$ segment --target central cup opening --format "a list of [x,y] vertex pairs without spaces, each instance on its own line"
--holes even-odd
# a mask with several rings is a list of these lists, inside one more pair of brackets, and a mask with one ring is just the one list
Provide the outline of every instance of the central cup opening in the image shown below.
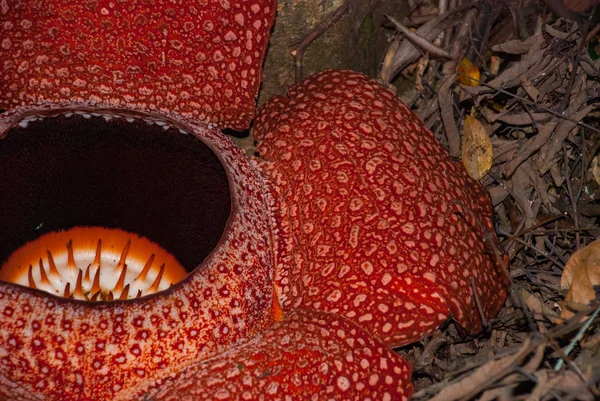
[[[58,287],[58,294],[73,298],[78,280],[87,281],[88,300],[98,291],[90,290],[97,271],[92,268],[99,242],[108,267],[99,274],[98,282],[111,282],[116,287],[121,275],[132,282],[125,299],[145,295],[140,288],[151,288],[160,274],[154,293],[167,288],[200,265],[219,243],[230,215],[231,199],[227,174],[220,160],[207,145],[168,122],[106,114],[102,115],[69,112],[58,116],[29,118],[10,130],[0,142],[0,227],[0,279],[24,285],[33,277],[34,287],[57,295],[57,289],[49,290],[39,284],[52,268],[48,254],[56,255],[54,262],[58,269],[67,268],[70,262],[69,252],[78,269],[60,274],[71,277],[68,292]],[[147,283],[134,288],[133,283],[151,258],[152,270],[143,277]],[[98,293],[95,300],[108,300],[121,295],[124,283],[118,294]],[[179,273],[169,271],[171,265],[178,265]],[[23,258],[11,257],[20,248]],[[44,266],[44,271],[35,263],[38,259]],[[9,278],[18,275],[21,281]],[[125,257],[120,260],[126,247]]]

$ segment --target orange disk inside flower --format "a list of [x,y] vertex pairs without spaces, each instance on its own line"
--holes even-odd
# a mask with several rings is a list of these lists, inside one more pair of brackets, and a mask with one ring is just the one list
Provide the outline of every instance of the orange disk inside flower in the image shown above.
[[71,298],[93,301],[120,299],[124,300],[143,296],[164,290],[186,277],[187,273],[176,258],[159,245],[144,237],[118,229],[112,229],[101,227],[75,227],[68,230],[48,233],[22,246],[12,254],[0,269],[0,280],[6,281],[42,290],[55,295]]

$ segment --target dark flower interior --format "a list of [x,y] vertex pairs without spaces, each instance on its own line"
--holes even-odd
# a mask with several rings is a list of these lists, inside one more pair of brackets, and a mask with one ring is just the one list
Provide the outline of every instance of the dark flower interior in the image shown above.
[[137,119],[131,122],[123,118],[112,118],[108,121],[102,116],[70,114],[28,122],[26,127],[14,127],[0,143],[0,265],[15,249],[47,232],[79,226],[99,226],[118,228],[144,236],[160,245],[175,256],[188,272],[200,264],[217,245],[224,231],[230,212],[231,201],[227,176],[220,161],[211,149],[192,135]]

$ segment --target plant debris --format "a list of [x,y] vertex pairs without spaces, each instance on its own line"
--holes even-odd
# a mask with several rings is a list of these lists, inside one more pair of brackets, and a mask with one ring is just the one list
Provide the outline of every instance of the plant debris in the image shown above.
[[[415,90],[407,100],[453,157],[462,159],[468,170],[488,189],[497,217],[497,233],[502,241],[499,251],[509,256],[512,293],[499,317],[488,323],[486,334],[476,338],[464,338],[453,322],[420,343],[397,350],[414,365],[415,400],[600,400],[600,284],[596,282],[598,253],[600,205],[600,20],[596,1],[588,1],[585,9],[577,2],[518,0],[443,1],[410,1],[412,13],[402,20],[399,14],[390,26],[390,44],[381,66],[380,79],[391,86],[397,76],[416,81]],[[473,130],[489,140],[493,157],[488,165],[473,148],[485,149],[485,139],[473,139]],[[417,36],[433,45],[421,45],[411,37],[405,39],[398,25],[414,27]],[[449,60],[428,49],[446,48],[453,59]]]

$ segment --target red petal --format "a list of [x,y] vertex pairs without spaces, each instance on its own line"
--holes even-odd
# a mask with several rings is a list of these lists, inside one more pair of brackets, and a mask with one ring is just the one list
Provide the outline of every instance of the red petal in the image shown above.
[[323,399],[342,400],[362,400],[368,398],[375,400],[406,400],[412,393],[413,389],[410,380],[411,369],[408,363],[369,334],[350,321],[335,315],[316,311],[296,310],[272,328],[246,344],[237,347],[209,361],[202,362],[183,371],[174,381],[163,384],[160,389],[146,393],[158,401],[175,401],[183,399],[205,400],[230,399],[253,399],[276,400],[285,398],[307,400],[317,394]]
[[275,98],[262,107],[258,114],[254,133],[265,169],[276,190],[272,210],[279,220],[276,244],[278,290],[284,311],[298,307],[334,312],[358,322],[388,344],[396,345],[410,343],[433,331],[450,314],[469,332],[477,332],[482,325],[472,290],[471,278],[474,278],[485,316],[489,318],[497,313],[507,294],[507,280],[482,232],[471,216],[457,202],[462,202],[483,224],[489,233],[493,233],[490,202],[486,191],[467,176],[461,165],[453,161],[419,119],[389,91],[375,81],[355,72],[328,70],[291,87],[288,98]]
[[4,29],[0,44],[2,79],[0,83],[0,109],[10,109],[29,104],[94,102],[100,105],[127,108],[148,112],[172,112],[221,127],[230,127],[240,130],[247,128],[252,118],[261,77],[261,67],[276,9],[275,0],[235,1],[191,1],[173,2],[167,7],[162,2],[97,0],[93,1],[65,1],[54,0],[43,2],[29,1],[9,4],[1,11],[0,22]]

